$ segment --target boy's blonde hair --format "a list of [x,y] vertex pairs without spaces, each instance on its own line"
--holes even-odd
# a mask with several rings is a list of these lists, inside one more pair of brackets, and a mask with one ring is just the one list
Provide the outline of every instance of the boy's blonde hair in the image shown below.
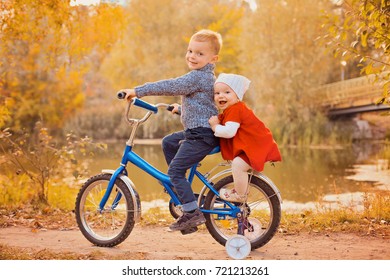
[[215,54],[219,54],[219,52],[222,47],[222,35],[217,32],[210,30],[206,29],[202,29],[194,34],[193,36],[192,34],[191,40],[193,40],[201,42],[207,42],[207,41],[211,43],[213,48],[214,48]]

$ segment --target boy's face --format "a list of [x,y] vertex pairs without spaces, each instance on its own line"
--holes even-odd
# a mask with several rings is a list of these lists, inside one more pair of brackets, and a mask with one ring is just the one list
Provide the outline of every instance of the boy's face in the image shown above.
[[186,55],[186,59],[188,66],[190,70],[196,70],[202,68],[208,64],[211,63],[215,63],[218,59],[218,55],[216,55],[214,51],[210,42],[203,42],[192,40],[189,43]]
[[216,105],[220,110],[224,110],[238,102],[239,102],[239,100],[236,94],[229,86],[224,83],[217,82],[214,86],[214,100],[216,104]]

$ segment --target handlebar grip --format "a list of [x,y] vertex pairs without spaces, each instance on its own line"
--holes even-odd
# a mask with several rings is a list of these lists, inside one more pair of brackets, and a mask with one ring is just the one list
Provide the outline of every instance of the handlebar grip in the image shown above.
[[133,104],[136,106],[146,109],[155,113],[159,112],[158,111],[158,108],[155,106],[151,104],[141,100],[142,99],[134,98],[133,100]]
[[126,95],[126,92],[118,92],[117,94],[117,98],[120,99],[125,99]]

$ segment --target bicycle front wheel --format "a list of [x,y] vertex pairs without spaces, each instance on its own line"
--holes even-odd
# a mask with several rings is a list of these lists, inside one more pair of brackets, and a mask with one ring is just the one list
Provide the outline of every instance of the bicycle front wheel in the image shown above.
[[112,174],[99,174],[86,181],[80,190],[77,197],[76,202],[75,212],[77,223],[83,235],[92,243],[101,247],[112,247],[117,245],[124,241],[130,234],[135,224],[134,217],[134,206],[132,197],[130,191],[122,180],[116,179],[114,186],[103,209],[100,209],[99,205],[107,189]]
[[[240,207],[245,225],[244,235],[250,240],[252,250],[256,249],[264,245],[271,240],[276,232],[281,220],[281,210],[280,201],[275,191],[266,182],[255,176],[249,176],[248,183],[249,193],[246,203],[232,203]],[[238,219],[226,214],[205,214],[206,220],[206,227],[215,240],[224,246],[229,238],[238,233]],[[205,202],[204,208],[208,210],[219,210],[229,208],[224,200],[218,197],[212,192],[208,192]],[[233,176],[231,175],[222,179],[215,184],[214,187],[219,193],[222,189],[231,189],[234,187]]]

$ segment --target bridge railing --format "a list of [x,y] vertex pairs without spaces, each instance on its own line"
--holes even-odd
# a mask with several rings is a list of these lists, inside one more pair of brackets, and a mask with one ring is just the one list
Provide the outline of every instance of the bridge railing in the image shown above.
[[374,83],[375,75],[365,77],[361,77],[342,81],[321,86],[313,90],[313,93],[317,100],[319,106],[327,108],[340,108],[364,105],[375,103],[381,96],[383,91],[382,84]]

